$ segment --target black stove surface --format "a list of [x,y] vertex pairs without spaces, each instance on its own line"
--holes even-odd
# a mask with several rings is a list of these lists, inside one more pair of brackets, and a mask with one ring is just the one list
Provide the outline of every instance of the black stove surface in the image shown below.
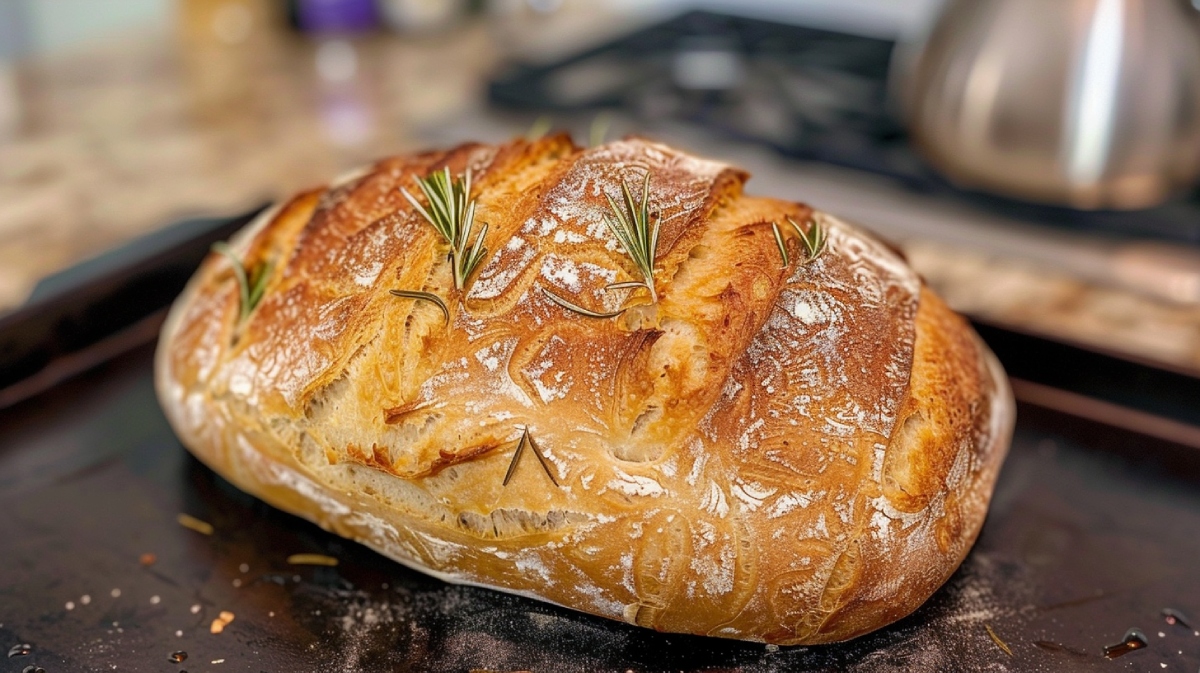
[[1200,244],[1200,191],[1194,190],[1156,208],[1136,211],[1086,211],[1029,203],[959,188],[940,176],[913,151],[903,126],[888,101],[888,70],[894,43],[888,40],[696,10],[549,64],[513,64],[495,77],[488,86],[490,103],[502,108],[568,114],[617,109],[646,124],[664,118],[691,122],[731,138],[764,144],[791,158],[832,164],[890,178],[907,189],[969,204],[979,209],[1028,222],[1125,238],[1148,238]]

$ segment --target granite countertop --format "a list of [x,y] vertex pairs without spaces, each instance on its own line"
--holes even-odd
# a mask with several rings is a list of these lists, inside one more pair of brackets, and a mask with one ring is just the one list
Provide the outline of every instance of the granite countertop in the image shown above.
[[[483,77],[511,55],[576,48],[585,40],[599,40],[625,26],[597,4],[548,16],[465,22],[448,31],[407,39],[381,34],[323,43],[264,27],[236,43],[214,40],[187,29],[121,35],[68,52],[0,66],[0,312],[21,304],[40,278],[185,215],[234,213],[327,179],[357,165],[388,154],[471,139],[496,140],[524,131],[530,119],[499,116],[484,109]],[[958,309],[1007,326],[1055,336],[1200,372],[1200,306],[1144,297],[1130,291],[1078,279],[1056,269],[918,236],[898,236],[917,270]],[[723,157],[719,146],[697,142],[689,147]]]
[[[0,309],[20,303],[40,277],[190,213],[232,213],[317,182],[375,157],[414,147],[413,126],[458,108],[475,95],[479,71],[495,58],[481,30],[463,30],[436,45],[375,38],[356,40],[362,74],[351,81],[322,82],[314,66],[316,44],[295,39],[260,40],[251,45],[194,49],[167,35],[127,36],[71,53],[17,64],[10,73],[19,94],[19,116],[0,137]],[[453,47],[461,56],[460,67],[450,68],[430,53]]]

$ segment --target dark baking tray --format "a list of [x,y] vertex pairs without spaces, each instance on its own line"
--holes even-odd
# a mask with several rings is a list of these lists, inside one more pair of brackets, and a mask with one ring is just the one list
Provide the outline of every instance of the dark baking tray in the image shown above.
[[[249,498],[190,457],[175,439],[156,404],[151,381],[153,328],[163,306],[146,302],[134,319],[139,331],[105,324],[108,336],[78,332],[34,372],[0,383],[2,390],[21,390],[0,413],[0,651],[27,643],[31,653],[0,659],[0,673],[39,666],[48,671],[556,671],[1164,671],[1195,672],[1200,664],[1200,624],[1168,624],[1161,613],[1166,607],[1200,617],[1200,455],[1194,423],[1197,381],[1156,368],[988,326],[979,327],[1017,379],[1021,403],[1016,436],[981,537],[958,573],[913,616],[845,645],[785,649],[698,637],[659,634],[493,591],[446,585]],[[101,301],[155,268],[147,259],[201,257],[213,238],[240,225],[246,217],[216,221],[163,249],[61,287],[34,302]],[[45,323],[63,312],[27,310],[0,320],[0,341],[55,332]],[[1104,646],[1120,641],[1131,626],[1145,632],[1149,646],[1112,661],[1102,656]],[[338,558],[335,568],[288,565],[287,556],[306,551]],[[175,523],[180,512],[211,522],[216,532],[207,537]],[[224,610],[235,616],[221,634],[210,634],[210,624]],[[64,357],[77,363],[49,378],[42,371]],[[173,281],[166,298],[181,288],[185,273]],[[168,660],[178,650],[189,655],[180,665]],[[20,383],[41,376],[43,386]]]

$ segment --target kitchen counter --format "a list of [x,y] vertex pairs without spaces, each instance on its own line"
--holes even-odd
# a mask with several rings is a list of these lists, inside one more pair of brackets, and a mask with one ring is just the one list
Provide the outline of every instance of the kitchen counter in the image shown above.
[[[517,15],[489,22],[471,21],[441,33],[403,40],[383,33],[344,41],[316,41],[269,29],[266,19],[246,40],[215,41],[181,23],[178,31],[124,34],[74,50],[0,66],[0,310],[21,304],[40,278],[187,214],[236,212],[318,182],[376,157],[469,139],[498,140],[525,131],[532,119],[487,111],[482,82],[506,58],[578,48],[585,41],[598,41],[628,25],[597,5],[568,3],[568,8],[549,16]],[[711,140],[702,133],[651,128],[650,134],[745,165],[761,177],[750,183],[753,190],[804,199],[852,217],[901,242],[914,265],[956,308],[993,322],[1129,354],[1184,369],[1200,371],[1200,306],[1152,298],[1032,262],[947,240],[939,232],[895,229],[886,217],[837,208],[810,179],[819,168],[774,170],[782,161]],[[617,123],[617,132],[640,130]]]
[[[366,161],[424,146],[442,123],[483,107],[483,76],[496,67],[502,56],[529,49],[531,31],[555,37],[536,41],[538,49],[577,48],[582,34],[598,40],[624,24],[610,18],[597,21],[604,8],[585,6],[574,11],[539,17],[519,16],[488,23],[469,21],[445,32],[406,39],[383,33],[343,40],[314,40],[273,29],[270,17],[256,17],[260,28],[233,44],[191,30],[185,16],[177,32],[126,33],[71,51],[0,66],[0,310],[22,303],[39,278],[190,213],[232,213],[326,180]],[[514,132],[501,125],[490,131],[503,137]]]
[[[414,127],[460,107],[475,96],[479,72],[495,58],[480,30],[463,30],[443,42],[414,44],[377,37],[355,41],[363,74],[351,81],[322,82],[314,66],[317,44],[283,36],[238,48],[208,49],[207,60],[168,35],[125,36],[72,53],[21,63],[7,73],[19,94],[19,116],[0,134],[0,308],[20,303],[40,277],[88,257],[188,213],[231,213],[318,182],[366,160],[415,147]],[[431,74],[442,62],[429,54],[452,48],[468,57],[456,67]]]

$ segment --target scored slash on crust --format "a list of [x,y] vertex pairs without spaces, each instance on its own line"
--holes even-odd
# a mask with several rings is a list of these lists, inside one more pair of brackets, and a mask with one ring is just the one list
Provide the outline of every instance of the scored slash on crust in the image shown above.
[[529,432],[528,427],[524,427],[523,431],[503,480],[502,486],[507,486],[512,478],[519,462],[527,446],[536,456],[543,469],[552,482],[557,487],[561,486],[551,469],[549,462]]

